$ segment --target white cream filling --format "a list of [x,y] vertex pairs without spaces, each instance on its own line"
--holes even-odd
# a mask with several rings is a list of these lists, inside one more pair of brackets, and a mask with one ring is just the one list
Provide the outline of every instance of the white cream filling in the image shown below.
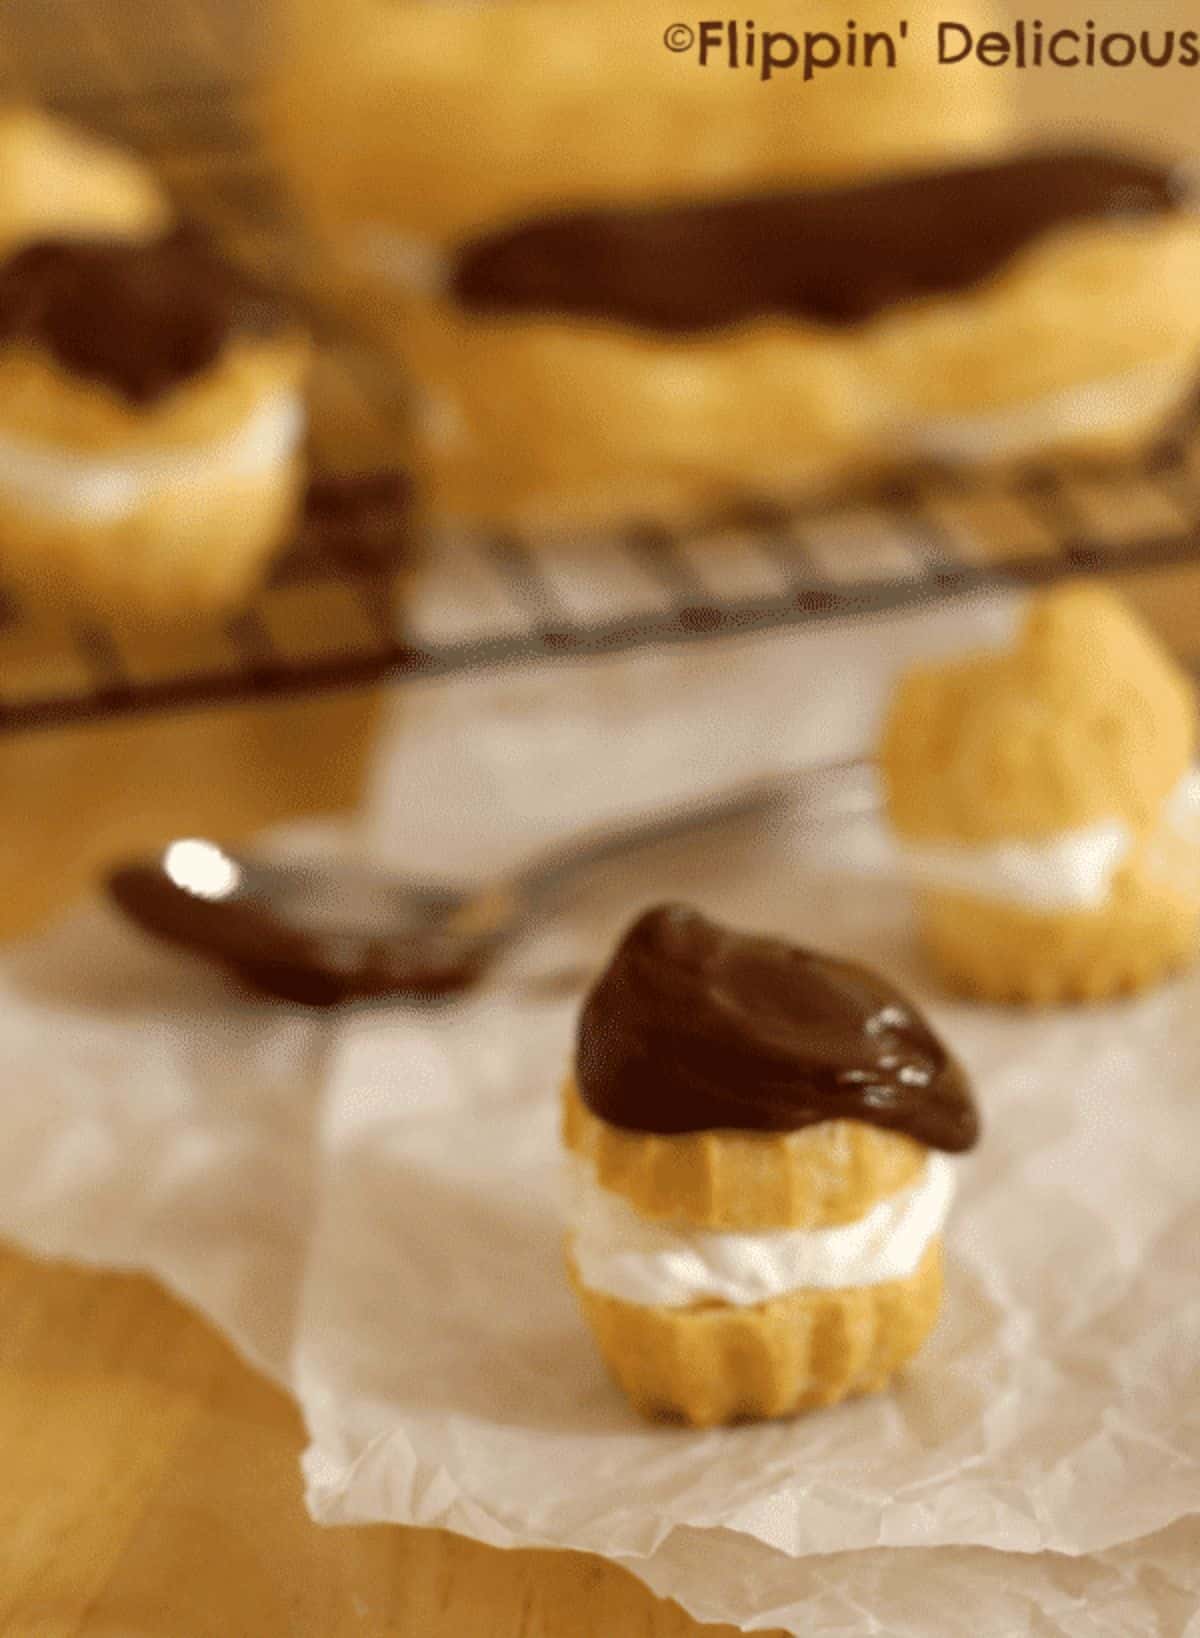
[[1183,777],[1167,799],[1163,817],[1165,825],[1182,840],[1200,844],[1200,768],[1191,768]]
[[905,453],[956,463],[1029,456],[1051,445],[1081,437],[1101,437],[1165,419],[1195,379],[1194,361],[1158,360],[1114,377],[1069,388],[1034,401],[1000,410],[935,418],[902,427],[901,436]]
[[[1134,833],[1124,821],[1113,818],[1036,841],[1009,841],[978,847],[955,844],[901,843],[901,856],[905,872],[916,885],[934,889],[965,892],[981,898],[1038,911],[1098,909],[1109,900],[1116,875],[1134,846]],[[1153,839],[1148,856],[1152,861],[1157,851],[1169,858],[1171,841],[1200,842],[1200,771],[1190,769],[1164,803],[1158,834],[1165,846],[1156,850]]]
[[719,1232],[652,1223],[621,1197],[599,1186],[589,1162],[569,1154],[567,1214],[571,1252],[581,1280],[588,1288],[637,1305],[679,1308],[712,1300],[747,1307],[802,1289],[827,1289],[873,1285],[907,1277],[916,1270],[929,1243],[945,1223],[956,1181],[953,1162],[947,1155],[931,1150],[915,1184],[882,1200],[856,1222],[813,1230],[787,1229],[752,1232]]
[[234,478],[253,477],[289,460],[304,435],[306,418],[303,400],[290,391],[265,398],[236,430],[206,443],[147,449],[121,457],[60,449],[7,435],[0,435],[0,494],[33,512],[64,521],[100,524],[120,522],[163,488],[189,484],[204,489]]

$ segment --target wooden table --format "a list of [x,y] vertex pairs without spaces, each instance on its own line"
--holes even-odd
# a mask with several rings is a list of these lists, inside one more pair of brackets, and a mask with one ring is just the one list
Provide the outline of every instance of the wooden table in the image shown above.
[[572,1554],[502,1553],[440,1533],[386,1528],[321,1531],[303,1513],[297,1464],[303,1438],[291,1401],[248,1371],[209,1327],[144,1279],[90,1275],[0,1252],[0,1633],[6,1638],[391,1638],[677,1638],[702,1631],[674,1606],[655,1601],[631,1576],[603,1562]]

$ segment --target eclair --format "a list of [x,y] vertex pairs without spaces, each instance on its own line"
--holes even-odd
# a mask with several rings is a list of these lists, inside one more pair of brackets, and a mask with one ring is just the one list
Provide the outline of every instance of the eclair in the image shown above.
[[[838,206],[838,243],[828,239],[829,202],[869,180],[924,173],[994,152],[1012,122],[1002,79],[977,68],[938,69],[924,20],[913,20],[914,43],[865,67],[864,53],[801,84],[764,83],[758,74],[677,50],[678,13],[659,0],[632,12],[617,0],[470,7],[354,0],[332,40],[312,0],[295,0],[270,120],[285,172],[359,298],[359,309],[398,349],[414,387],[413,457],[426,506],[435,517],[541,533],[636,520],[690,521],[741,499],[806,493],[865,463],[867,435],[891,426],[891,406],[864,391],[859,329],[827,311],[827,300],[853,274],[860,306],[874,287],[889,308],[924,290],[910,263],[925,255],[918,232],[896,234],[926,184],[893,203],[888,230],[883,196]],[[803,28],[845,36],[847,14],[830,0],[811,0]],[[896,22],[873,4],[857,17],[862,36]],[[882,259],[876,239],[851,255],[873,216],[886,237]],[[909,265],[890,266],[898,235]],[[938,234],[942,247],[958,244],[958,228]]]
[[944,980],[959,993],[999,1002],[1055,1003],[1097,1000],[1146,988],[1194,958],[1200,921],[1200,783],[1194,770],[1195,712],[1192,685],[1147,628],[1114,594],[1086,585],[1054,590],[1033,600],[1016,646],[915,669],[902,678],[889,708],[879,755],[887,809],[902,864],[916,891],[922,940]]
[[230,607],[246,595],[292,526],[302,486],[307,341],[284,305],[249,276],[225,261],[198,229],[180,228],[150,239],[54,239],[27,246],[0,266],[0,574],[29,600],[95,608],[112,618],[167,617]]
[[980,1125],[964,1071],[914,1007],[885,980],[861,966],[776,940],[728,931],[683,906],[649,910],[629,929],[583,1005],[573,1072],[564,1090],[563,1131],[568,1167],[567,1269],[580,1304],[612,1376],[641,1413],[698,1426],[784,1416],[882,1389],[920,1347],[935,1323],[942,1295],[942,1232],[955,1185],[955,1156],[976,1143]]
[[[460,525],[510,528],[533,537],[649,522],[684,529],[752,503],[790,506],[914,461],[1003,466],[1035,457],[1124,455],[1154,438],[1191,389],[1200,357],[1200,220],[1179,169],[1117,152],[1013,149],[1008,78],[970,63],[938,65],[932,18],[916,18],[894,67],[845,60],[846,13],[827,0],[805,7],[804,27],[843,41],[840,67],[796,85],[730,66],[728,42],[706,63],[665,43],[679,19],[658,3],[632,18],[624,5],[395,6],[358,0],[332,43],[299,0],[274,122],[286,169],[368,312],[397,346],[414,386],[413,458],[429,512]],[[893,21],[858,11],[858,34]],[[977,36],[986,11],[960,19]]]

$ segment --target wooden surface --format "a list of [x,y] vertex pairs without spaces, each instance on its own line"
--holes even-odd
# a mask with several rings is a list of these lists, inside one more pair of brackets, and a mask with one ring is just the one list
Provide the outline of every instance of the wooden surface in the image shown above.
[[5,1638],[479,1638],[671,1638],[729,1628],[698,1628],[674,1607],[654,1600],[629,1576],[601,1562],[569,1554],[500,1553],[439,1533],[392,1529],[318,1530],[303,1515],[297,1461],[303,1436],[291,1402],[246,1370],[208,1327],[143,1279],[90,1275],[1,1253],[0,1278],[0,1633]]

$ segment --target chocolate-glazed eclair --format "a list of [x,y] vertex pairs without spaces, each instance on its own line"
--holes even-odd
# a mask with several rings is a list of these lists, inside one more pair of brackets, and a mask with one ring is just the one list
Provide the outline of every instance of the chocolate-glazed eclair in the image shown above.
[[221,257],[201,231],[183,226],[147,240],[58,238],[28,246],[0,265],[0,573],[31,599],[99,606],[108,617],[172,616],[231,605],[244,595],[291,525],[301,486],[306,342],[283,303]]
[[[541,535],[649,520],[686,527],[746,502],[793,503],[913,459],[1001,464],[1049,454],[1124,454],[1153,437],[1191,388],[1200,354],[1200,221],[1172,169],[1126,154],[1013,151],[1009,115],[1013,76],[937,61],[935,15],[920,11],[894,67],[840,64],[805,81],[772,79],[663,45],[679,16],[656,0],[632,13],[616,0],[461,7],[353,0],[331,41],[326,0],[290,0],[298,20],[284,57],[275,122],[285,166],[369,312],[399,349],[415,387],[414,457],[427,506],[440,517]],[[848,17],[832,0],[810,0],[802,26],[844,41]],[[858,38],[893,21],[871,4],[856,11]]]
[[866,183],[545,215],[472,238],[448,261],[441,304],[414,313],[409,333],[419,378],[442,385],[442,411],[428,469],[448,508],[534,527],[627,520],[639,514],[680,523],[746,497],[787,502],[913,457],[997,464],[1049,453],[1105,454],[1132,447],[1158,430],[1194,382],[1200,353],[1200,224],[1180,174],[1170,167],[1108,153],[1051,153],[904,172]]
[[[758,75],[667,48],[680,19],[667,0],[511,0],[488,6],[351,0],[332,17],[330,0],[288,0],[294,23],[282,45],[271,119],[283,166],[368,316],[398,349],[418,392],[413,444],[423,496],[436,515],[539,531],[640,518],[692,519],[740,497],[788,495],[822,485],[863,459],[864,419],[881,420],[882,406],[864,402],[845,338],[778,314],[726,321],[713,314],[686,331],[639,312],[539,303],[503,306],[476,300],[466,262],[491,242],[575,212],[678,211],[962,163],[995,150],[1009,135],[1009,79],[972,65],[938,67],[933,17],[918,14],[893,66],[881,49],[872,68],[845,52],[837,71],[765,84]],[[846,38],[847,12],[834,0],[808,0],[802,29]],[[669,257],[671,283],[681,293],[721,250],[701,233],[684,266]],[[880,0],[856,9],[857,34],[896,27]],[[604,233],[589,272],[601,278],[621,259]],[[968,0],[967,19],[984,23],[987,0]]]
[[941,1233],[954,1185],[953,1156],[977,1141],[978,1119],[964,1072],[916,1009],[884,979],[858,965],[772,939],[733,933],[679,905],[647,911],[629,930],[587,999],[580,1018],[574,1074],[565,1087],[563,1125],[569,1172],[568,1273],[611,1372],[639,1410],[705,1425],[743,1418],[780,1416],[881,1388],[921,1344],[936,1319],[941,1289]]

